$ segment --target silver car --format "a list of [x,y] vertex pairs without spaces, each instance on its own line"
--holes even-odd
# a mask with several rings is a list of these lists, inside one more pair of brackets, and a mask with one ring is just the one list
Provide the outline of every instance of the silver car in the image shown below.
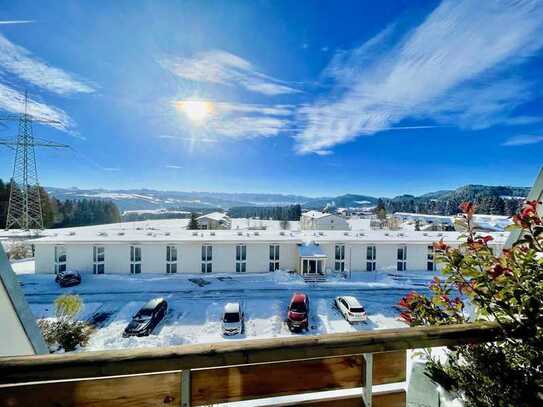
[[222,321],[222,325],[223,335],[228,336],[233,335],[242,334],[244,329],[244,314],[239,303],[235,302],[236,303],[227,303],[224,308],[224,311]]

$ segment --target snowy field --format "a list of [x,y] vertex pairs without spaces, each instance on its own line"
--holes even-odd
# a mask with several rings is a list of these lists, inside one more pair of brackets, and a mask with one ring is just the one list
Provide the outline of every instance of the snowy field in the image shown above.
[[[140,347],[153,347],[174,345],[291,336],[285,322],[288,301],[294,292],[306,292],[310,298],[310,328],[308,334],[320,334],[401,327],[406,326],[398,320],[398,312],[395,306],[403,295],[412,290],[424,291],[434,273],[422,272],[410,272],[401,274],[379,273],[355,273],[351,279],[331,278],[325,283],[306,284],[299,276],[280,271],[274,273],[239,275],[226,274],[200,275],[132,275],[109,274],[97,276],[84,274],[81,286],[60,289],[54,281],[54,276],[32,274],[33,261],[23,261],[12,264],[36,319],[51,317],[54,311],[53,303],[58,294],[80,294],[86,305],[77,318],[95,323],[96,328],[85,350],[95,350]],[[168,314],[149,337],[122,338],[122,332],[136,311],[148,300],[157,297],[164,297],[168,303]],[[226,338],[222,336],[221,327],[222,311],[226,302],[238,301],[242,303],[245,311],[245,330],[243,334]],[[339,295],[354,295],[365,306],[368,316],[368,323],[350,325],[334,306],[334,298]]]

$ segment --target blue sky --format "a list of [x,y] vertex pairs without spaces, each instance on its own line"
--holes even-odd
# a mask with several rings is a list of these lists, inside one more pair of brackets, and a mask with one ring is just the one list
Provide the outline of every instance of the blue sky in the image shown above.
[[[36,136],[70,144],[74,150],[38,151],[40,178],[43,185],[115,188],[146,188],[191,191],[279,192],[316,196],[352,193],[388,196],[404,193],[416,194],[473,183],[530,186],[543,162],[543,99],[541,94],[543,65],[543,2],[413,1],[114,1],[83,2],[0,0],[0,114],[20,111],[24,89],[30,92],[32,113],[59,121],[53,126],[35,126]],[[194,100],[205,101],[210,114],[202,121],[190,121],[184,106]],[[11,176],[12,152],[0,149],[0,178]],[[0,128],[0,139],[16,134],[15,122]]]

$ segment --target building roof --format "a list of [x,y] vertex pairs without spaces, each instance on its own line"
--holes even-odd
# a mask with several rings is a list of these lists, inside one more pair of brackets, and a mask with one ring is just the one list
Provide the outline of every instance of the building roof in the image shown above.
[[224,219],[229,219],[228,215],[224,214],[226,213],[218,212],[213,212],[201,216],[197,218],[197,220],[204,219],[209,219],[217,221],[226,220]]
[[318,219],[330,216],[331,216],[334,214],[322,212],[313,210],[310,211],[302,213],[302,217],[306,217],[314,219]]
[[439,220],[452,223],[453,217],[453,216],[442,215],[428,214],[415,213],[405,212],[395,212],[393,215],[397,217],[406,217],[422,219],[430,219]]
[[[116,243],[133,243],[214,242],[221,242],[225,243],[243,241],[268,242],[278,242],[282,241],[296,243],[313,242],[317,243],[330,242],[363,242],[386,243],[410,242],[417,243],[431,243],[441,239],[450,244],[458,243],[461,232],[390,231],[384,230],[345,231],[331,230],[320,231],[316,230],[282,230],[278,229],[258,230],[237,229],[221,230],[186,230],[186,220],[181,220],[170,219],[156,221],[134,222],[60,229],[52,229],[44,231],[48,236],[32,240],[32,244],[53,244],[76,243],[85,244]],[[494,239],[491,243],[502,244],[507,238],[510,232],[492,232]]]
[[298,245],[299,256],[302,257],[314,257],[325,258],[327,257],[325,253],[323,252],[321,247],[316,243],[312,242],[308,242],[306,243],[302,243]]
[[41,332],[36,322],[36,318],[33,314],[26,300],[20,284],[3,249],[2,245],[0,245],[0,300],[3,304],[2,309],[2,329],[7,331],[10,335],[3,335],[0,338],[0,357],[5,356],[9,356],[35,354],[48,354],[49,350],[44,340]]

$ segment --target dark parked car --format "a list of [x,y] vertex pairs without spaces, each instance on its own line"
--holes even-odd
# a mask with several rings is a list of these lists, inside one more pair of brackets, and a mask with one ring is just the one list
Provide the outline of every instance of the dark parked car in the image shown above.
[[288,326],[291,331],[296,331],[304,329],[307,330],[309,326],[308,322],[309,314],[309,299],[307,295],[303,293],[295,293],[292,297],[288,308],[287,323]]
[[81,278],[80,274],[76,271],[64,271],[58,273],[55,278],[55,282],[59,284],[62,287],[69,287],[73,286],[78,285],[81,283]]
[[126,328],[123,334],[123,337],[136,336],[148,336],[152,331],[164,317],[166,314],[168,306],[166,301],[162,298],[155,298],[146,303],[133,317],[131,321]]

